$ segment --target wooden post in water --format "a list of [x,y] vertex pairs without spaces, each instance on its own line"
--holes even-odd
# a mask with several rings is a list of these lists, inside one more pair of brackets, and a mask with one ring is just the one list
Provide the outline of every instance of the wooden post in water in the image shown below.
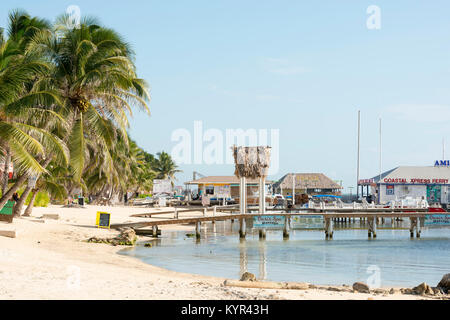
[[283,239],[285,240],[289,239],[289,228],[290,218],[289,216],[285,216],[285,224],[283,230]]
[[418,217],[417,218],[416,233],[416,238],[420,238],[421,234],[421,222],[422,218]]
[[152,226],[152,235],[153,237],[157,237],[158,235],[158,227],[159,226],[156,225]]
[[417,222],[417,218],[413,217],[410,217],[410,237],[413,238],[414,238],[414,229],[416,228]]
[[[213,217],[217,216],[216,215],[216,211],[217,209],[215,205],[213,208]],[[213,219],[212,224],[215,225],[215,220],[214,221]]]
[[266,237],[266,230],[264,229],[259,229],[259,239],[265,239]]
[[329,218],[325,218],[325,231],[326,239],[332,239],[333,237],[333,220]]
[[245,219],[243,218],[242,218],[238,220],[240,220],[240,222],[239,235],[240,239],[245,239],[246,233]]
[[200,239],[201,223],[202,222],[198,221],[195,224],[196,226],[195,231],[197,240],[198,239]]
[[376,238],[377,236],[376,229],[377,231],[377,223],[378,217],[371,218],[372,220],[372,232],[373,238]]

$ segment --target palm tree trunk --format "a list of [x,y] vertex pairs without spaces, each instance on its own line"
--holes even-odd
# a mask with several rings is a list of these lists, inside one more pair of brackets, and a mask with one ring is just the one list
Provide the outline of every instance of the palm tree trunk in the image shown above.
[[0,208],[3,208],[7,201],[10,200],[13,195],[22,185],[26,180],[28,176],[24,174],[18,178],[15,184],[4,194],[0,200]]
[[19,200],[14,207],[14,210],[13,215],[16,216],[20,216],[22,211],[23,206],[28,196],[32,190],[32,187],[28,186],[27,186],[21,196]]
[[33,189],[32,192],[32,196],[29,204],[25,210],[23,216],[27,216],[27,217],[31,216],[31,215],[33,208],[36,197],[39,190],[37,189]]
[[[17,179],[15,184],[4,194],[3,193],[0,199],[0,208],[3,208],[7,201],[10,200],[13,195],[22,185],[26,180],[28,177],[27,173],[22,175]],[[43,168],[46,168],[49,164],[51,162],[52,156],[49,156],[42,165]]]
[[[3,195],[6,193],[8,185],[9,177],[9,168],[11,161],[11,154],[9,146],[6,143],[5,150],[5,164],[4,171],[3,171],[1,183],[2,183],[1,190]],[[1,209],[1,205],[0,207]]]

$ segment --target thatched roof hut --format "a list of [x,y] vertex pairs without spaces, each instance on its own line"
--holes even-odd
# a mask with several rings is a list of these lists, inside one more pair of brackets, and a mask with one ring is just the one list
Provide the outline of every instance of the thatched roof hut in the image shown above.
[[289,173],[282,177],[280,180],[273,184],[274,189],[292,190],[294,175],[295,177],[295,190],[303,190],[306,192],[311,189],[326,190],[329,192],[338,192],[342,187],[338,184],[323,174],[321,173]]
[[248,178],[254,179],[267,176],[270,163],[271,147],[266,146],[266,147],[261,146],[255,147],[248,147],[238,146],[240,147],[233,146],[233,152],[235,164],[235,176],[239,178],[243,177]]

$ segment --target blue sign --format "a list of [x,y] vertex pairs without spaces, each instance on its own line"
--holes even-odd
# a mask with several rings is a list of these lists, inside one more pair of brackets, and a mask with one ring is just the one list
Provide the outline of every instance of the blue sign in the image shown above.
[[450,226],[450,214],[433,214],[429,215],[426,215],[425,217],[424,226]]
[[296,216],[291,216],[291,228],[294,229],[323,229],[324,227],[324,219],[322,215],[294,215]]
[[436,160],[434,166],[448,166],[446,167],[450,166],[450,160]]
[[262,215],[260,216],[254,216],[253,219],[253,226],[254,228],[263,229],[283,229],[285,225],[285,216],[276,216],[266,215]]

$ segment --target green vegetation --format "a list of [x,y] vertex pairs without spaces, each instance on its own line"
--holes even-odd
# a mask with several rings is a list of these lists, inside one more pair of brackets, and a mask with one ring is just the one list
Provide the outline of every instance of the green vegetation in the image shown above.
[[[7,169],[0,177],[0,208],[20,189],[21,196],[15,207],[16,214],[20,213],[23,205],[29,205],[24,213],[28,216],[35,205],[47,205],[50,200],[62,202],[70,195],[82,194],[91,198],[94,204],[104,198],[122,197],[128,191],[147,194],[152,191],[152,179],[173,179],[178,167],[166,152],[157,153],[156,157],[144,151],[128,136],[129,120],[134,107],[149,113],[150,96],[147,83],[137,75],[134,53],[128,43],[115,31],[102,25],[94,18],[83,18],[79,26],[72,27],[68,15],[62,15],[52,23],[18,10],[10,13],[7,29],[0,29],[0,160],[7,168],[12,161],[14,167],[14,180],[8,181]],[[30,177],[34,178],[35,185],[29,183]]]

